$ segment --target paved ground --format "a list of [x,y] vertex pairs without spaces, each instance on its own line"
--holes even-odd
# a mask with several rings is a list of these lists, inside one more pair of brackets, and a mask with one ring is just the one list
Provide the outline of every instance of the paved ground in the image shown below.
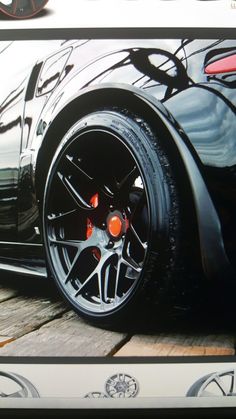
[[179,320],[172,326],[157,329],[158,322],[156,320],[146,328],[138,329],[134,331],[125,331],[116,332],[95,327],[88,324],[71,311],[58,294],[53,284],[48,285],[47,281],[31,280],[23,278],[13,279],[6,275],[0,279],[0,356],[160,356],[183,355],[235,355],[236,335],[234,331],[235,315],[229,307],[234,303],[235,289],[229,289],[225,292],[211,293],[212,300],[191,319]]

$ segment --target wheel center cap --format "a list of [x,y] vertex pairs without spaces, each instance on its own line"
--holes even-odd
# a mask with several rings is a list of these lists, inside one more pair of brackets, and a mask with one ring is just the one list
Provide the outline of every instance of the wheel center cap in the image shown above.
[[115,385],[115,389],[117,390],[117,392],[121,393],[120,392],[124,393],[128,390],[128,386],[126,382],[119,382]]
[[114,215],[110,217],[108,221],[108,230],[111,236],[115,238],[119,237],[121,235],[122,229],[122,222],[119,216],[118,215]]
[[107,219],[107,230],[110,236],[114,239],[119,239],[126,231],[126,224],[125,220],[122,215],[119,211],[115,211],[111,213],[110,213]]

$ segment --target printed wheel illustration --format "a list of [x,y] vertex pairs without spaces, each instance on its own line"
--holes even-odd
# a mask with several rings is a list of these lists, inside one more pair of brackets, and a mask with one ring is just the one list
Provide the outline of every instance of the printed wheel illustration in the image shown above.
[[[23,398],[36,398],[40,397],[38,392],[31,382],[21,375],[10,372],[8,372],[0,371],[1,386],[0,397]],[[3,389],[5,391],[2,391],[2,387]]]
[[0,3],[0,11],[7,15],[11,17],[20,19],[21,18],[28,18],[32,17],[37,14],[41,11],[48,1],[49,0],[1,0]]
[[141,119],[124,110],[102,110],[90,114],[82,118],[69,130],[57,149],[48,174],[44,198],[44,238],[49,268],[61,291],[77,312],[88,319],[105,324],[127,321],[137,313],[137,308],[143,305],[147,296],[153,297],[153,288],[156,280],[163,293],[165,283],[164,278],[174,266],[178,244],[176,238],[178,230],[178,200],[175,183],[170,171],[168,158],[154,129]]
[[201,378],[192,385],[188,391],[187,394],[188,397],[203,397],[224,396],[236,396],[236,393],[234,388],[235,382],[235,370],[229,370],[222,372],[209,374]]
[[108,397],[105,393],[99,392],[91,392],[87,394],[83,397],[86,398],[108,398]]
[[119,373],[112,376],[106,381],[105,388],[108,395],[113,398],[133,398],[137,396],[139,389],[138,383],[136,379],[127,374],[121,373]]

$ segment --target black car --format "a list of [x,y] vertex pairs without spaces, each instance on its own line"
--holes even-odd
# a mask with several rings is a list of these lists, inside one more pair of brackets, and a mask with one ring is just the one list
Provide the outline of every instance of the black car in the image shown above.
[[109,39],[79,40],[61,40],[1,42],[0,150],[1,154],[0,177],[0,267],[6,271],[13,271],[33,276],[53,277],[65,298],[81,316],[101,324],[113,324],[134,319],[137,312],[141,313],[147,303],[153,300],[158,308],[173,307],[179,296],[194,294],[198,276],[203,272],[206,279],[214,281],[235,277],[236,233],[235,205],[236,173],[236,40],[145,39],[141,40]]

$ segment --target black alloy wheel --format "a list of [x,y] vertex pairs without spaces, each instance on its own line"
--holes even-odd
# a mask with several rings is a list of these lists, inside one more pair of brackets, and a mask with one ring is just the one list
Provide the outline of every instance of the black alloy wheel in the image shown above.
[[19,19],[23,18],[30,18],[34,16],[40,12],[44,7],[48,1],[49,0],[4,0],[0,1],[0,11],[6,15],[10,16],[10,17]]
[[45,188],[43,217],[44,229],[44,239],[49,269],[63,295],[78,313],[88,319],[103,325],[126,324],[134,321],[140,307],[144,308],[144,303],[151,298],[159,299],[155,288],[164,290],[168,275],[174,268],[178,245],[177,235],[179,226],[178,219],[178,200],[176,186],[170,171],[168,159],[155,132],[143,119],[124,110],[111,109],[98,111],[83,117],[70,129],[62,140],[56,152],[50,167]]

